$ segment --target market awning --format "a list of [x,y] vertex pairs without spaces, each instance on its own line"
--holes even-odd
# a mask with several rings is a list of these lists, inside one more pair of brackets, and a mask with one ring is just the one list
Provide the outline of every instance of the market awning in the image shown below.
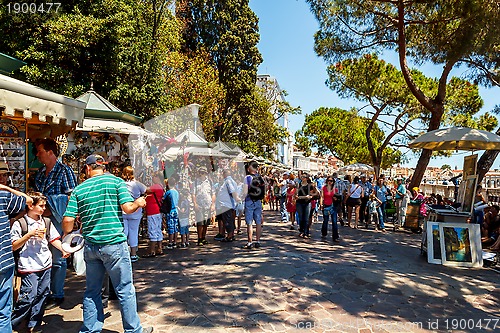
[[129,113],[124,112],[119,109],[106,99],[97,93],[92,89],[77,98],[79,101],[83,101],[86,105],[84,114],[86,118],[93,118],[124,121],[131,124],[138,125],[142,122],[142,118],[136,116]]
[[20,60],[7,55],[2,53],[0,53],[0,73],[5,74],[9,74],[15,71],[25,65],[26,65],[26,63]]
[[20,116],[28,119],[37,118],[41,122],[49,122],[49,116],[51,123],[71,126],[75,123],[82,124],[84,115],[85,103],[32,85],[0,74],[0,110],[3,110],[4,115],[15,117]]
[[110,133],[133,134],[138,134],[146,132],[144,129],[138,126],[134,125],[124,122],[113,120],[98,119],[88,118],[83,119],[83,126],[81,127],[79,126],[75,129],[80,131],[95,132]]

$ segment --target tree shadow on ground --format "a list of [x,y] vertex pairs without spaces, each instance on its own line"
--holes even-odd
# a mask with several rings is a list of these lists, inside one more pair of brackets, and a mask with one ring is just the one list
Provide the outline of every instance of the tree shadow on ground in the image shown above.
[[[208,246],[171,250],[163,256],[150,259],[142,259],[134,265],[134,275],[139,311],[143,322],[155,326],[157,332],[169,331],[173,326],[198,331],[210,329],[236,329],[264,331],[290,331],[303,328],[321,331],[355,332],[369,326],[373,332],[408,332],[433,331],[460,328],[460,323],[452,320],[474,320],[499,318],[498,309],[500,290],[497,285],[499,274],[489,269],[462,269],[428,264],[420,254],[420,236],[408,232],[384,233],[369,230],[340,227],[341,243],[334,243],[320,238],[321,223],[313,223],[311,239],[305,240],[297,237],[297,231],[290,230],[288,225],[272,222],[280,220],[275,212],[265,211],[265,223],[261,249],[244,250],[246,235],[242,234],[236,242],[230,243],[211,242]],[[83,289],[84,285],[80,279],[67,287]],[[489,328],[483,327],[482,332],[493,331],[491,322]],[[211,240],[216,232],[214,228],[209,230]],[[145,242],[141,242],[141,253],[145,253]],[[49,318],[49,327],[55,325]],[[434,326],[439,319],[439,327]]]

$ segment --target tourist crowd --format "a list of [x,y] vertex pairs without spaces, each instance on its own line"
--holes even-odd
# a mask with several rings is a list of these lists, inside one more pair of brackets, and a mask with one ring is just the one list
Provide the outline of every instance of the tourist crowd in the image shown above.
[[[382,175],[375,181],[364,174],[340,178],[336,172],[331,175],[267,171],[255,161],[246,164],[244,172],[229,168],[216,172],[205,166],[196,167],[189,176],[174,173],[164,180],[162,172],[153,174],[151,184],[145,185],[134,177],[134,169],[128,166],[121,170],[109,170],[104,156],[93,154],[86,158],[80,185],[73,171],[58,160],[58,146],[51,138],[36,142],[38,160],[44,164],[35,177],[35,192],[26,195],[7,186],[8,166],[0,162],[0,281],[0,332],[10,332],[24,321],[29,332],[39,332],[45,309],[60,306],[64,301],[64,285],[66,274],[66,259],[70,254],[60,239],[78,229],[85,239],[84,252],[87,278],[83,304],[83,323],[80,332],[101,332],[104,322],[104,310],[103,291],[110,282],[120,303],[124,332],[153,332],[153,327],[142,328],[138,314],[132,274],[132,263],[139,261],[138,248],[140,235],[147,235],[149,242],[144,258],[152,258],[176,249],[208,245],[207,230],[210,225],[217,225],[219,231],[213,240],[225,243],[234,242],[245,221],[247,238],[242,247],[247,250],[264,246],[261,242],[264,207],[280,212],[280,223],[296,231],[299,238],[311,238],[311,225],[321,219],[321,238],[327,238],[330,231],[332,242],[342,241],[339,225],[356,229],[364,227],[386,232],[386,222],[391,221],[395,228],[404,227],[408,204],[417,205],[419,218],[426,216],[428,205],[444,205],[449,203],[438,194],[425,198],[418,187],[408,188],[409,181],[401,178],[391,180]],[[492,244],[492,249],[500,251],[500,218],[498,205],[476,210],[474,222],[481,223],[483,242]],[[14,305],[12,291],[15,271],[22,282]],[[474,203],[486,203],[479,187]],[[190,231],[196,231],[196,242],[190,242]]]

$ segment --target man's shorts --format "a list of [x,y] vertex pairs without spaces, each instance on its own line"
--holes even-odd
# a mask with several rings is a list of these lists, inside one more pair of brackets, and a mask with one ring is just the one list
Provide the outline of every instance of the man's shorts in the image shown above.
[[245,202],[245,221],[247,225],[251,225],[253,221],[259,226],[262,222],[262,204],[261,200],[256,201],[248,200],[246,201]]
[[196,222],[197,226],[206,226],[210,225],[211,221],[211,209],[209,208],[200,208],[195,212]]
[[148,230],[148,236],[149,240],[153,242],[158,241],[162,241],[163,239],[162,226],[162,215],[160,212],[159,214],[151,215],[147,216]]

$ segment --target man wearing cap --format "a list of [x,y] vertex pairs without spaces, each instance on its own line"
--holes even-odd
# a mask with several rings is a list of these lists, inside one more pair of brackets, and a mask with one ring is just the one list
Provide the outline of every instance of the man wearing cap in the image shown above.
[[395,202],[397,218],[396,221],[394,228],[396,229],[405,225],[406,212],[407,203],[406,196],[406,188],[403,184],[403,179],[398,177],[395,192]]
[[[77,184],[77,179],[75,173],[67,166],[62,163],[58,160],[59,152],[58,144],[52,138],[47,138],[36,141],[37,158],[44,166],[39,169],[35,177],[35,191],[41,192],[48,200],[48,208],[43,215],[49,217],[59,233],[62,234],[62,219],[69,195]],[[65,258],[62,258],[61,252],[51,246],[53,265],[51,269],[51,295],[47,303],[46,309],[50,309],[61,304],[64,299],[64,286],[67,266]]]
[[152,327],[142,329],[137,310],[136,297],[132,274],[132,266],[126,238],[123,229],[122,211],[129,214],[146,205],[145,197],[139,197],[134,201],[130,194],[124,181],[120,178],[105,172],[105,161],[102,156],[93,154],[87,157],[84,168],[87,179],[75,188],[71,195],[64,217],[63,224],[64,235],[69,234],[73,229],[75,218],[79,214],[82,225],[82,234],[85,240],[84,253],[86,268],[86,287],[83,303],[83,324],[79,332],[101,332],[104,321],[104,315],[101,297],[101,290],[105,273],[108,273],[116,292],[119,302],[124,331],[131,333],[148,333],[153,331]]

